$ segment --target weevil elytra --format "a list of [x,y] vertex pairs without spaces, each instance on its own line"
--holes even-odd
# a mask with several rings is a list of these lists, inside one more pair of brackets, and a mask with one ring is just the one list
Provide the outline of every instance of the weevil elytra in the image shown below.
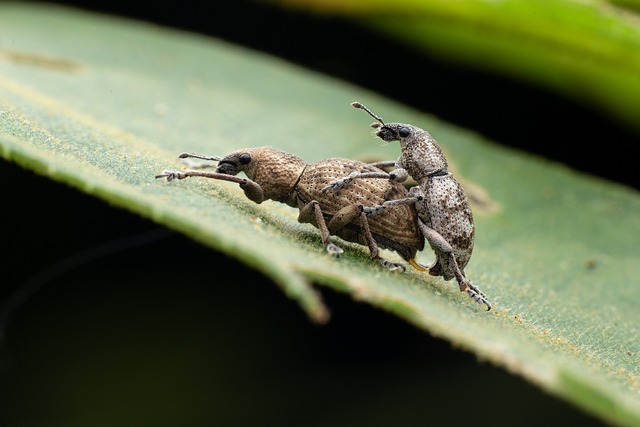
[[[403,264],[388,261],[380,256],[378,247],[394,250],[405,260],[415,266],[420,265],[415,262],[416,253],[424,249],[424,239],[418,225],[418,217],[414,206],[409,204],[381,212],[365,209],[365,205],[380,205],[389,200],[405,199],[410,196],[407,190],[401,183],[376,179],[361,179],[357,185],[337,196],[323,193],[322,189],[332,181],[351,173],[376,173],[382,170],[363,162],[342,158],[328,158],[310,164],[298,156],[269,146],[236,150],[223,158],[183,152],[179,158],[195,158],[218,162],[215,172],[196,170],[173,171],[165,170],[155,178],[180,179],[191,177],[203,177],[239,183],[247,198],[258,204],[270,199],[299,209],[298,222],[312,224],[320,230],[322,241],[328,252],[337,257],[344,251],[329,239],[333,234],[344,240],[368,246],[371,257],[390,270],[406,270]],[[236,177],[242,171],[248,178]]]
[[355,101],[352,106],[364,110],[377,121],[371,125],[376,131],[376,135],[384,141],[400,141],[401,155],[395,162],[386,162],[395,168],[390,172],[354,172],[347,176],[329,183],[322,191],[332,190],[338,194],[341,188],[349,189],[356,179],[373,179],[380,178],[394,182],[403,182],[410,176],[419,184],[410,189],[410,196],[404,199],[389,200],[376,207],[371,208],[384,211],[395,206],[414,205],[418,214],[420,230],[436,255],[436,261],[427,269],[430,275],[439,276],[448,281],[455,277],[461,292],[466,292],[477,302],[490,310],[491,306],[486,296],[466,278],[464,270],[470,260],[474,246],[475,226],[473,215],[463,188],[448,170],[447,160],[435,139],[426,131],[413,125],[400,123],[386,123],[361,103]]

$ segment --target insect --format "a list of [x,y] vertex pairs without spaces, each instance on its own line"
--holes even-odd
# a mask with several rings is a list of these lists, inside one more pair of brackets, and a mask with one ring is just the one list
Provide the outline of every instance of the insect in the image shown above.
[[[330,236],[335,235],[346,241],[366,245],[372,258],[391,270],[407,270],[403,264],[388,261],[380,256],[378,246],[396,251],[402,258],[418,268],[419,264],[415,261],[416,253],[425,247],[424,239],[418,225],[417,212],[412,205],[399,206],[397,210],[381,212],[368,209],[364,205],[377,205],[389,200],[404,199],[409,196],[407,189],[399,182],[364,179],[338,197],[320,191],[330,182],[353,172],[376,173],[383,171],[366,163],[344,158],[329,158],[310,164],[298,156],[269,146],[236,150],[224,157],[208,156],[192,153],[181,153],[178,158],[194,158],[217,162],[216,172],[197,170],[174,171],[166,170],[155,177],[169,180],[202,177],[238,183],[247,198],[258,204],[270,199],[299,209],[298,222],[312,224],[320,230],[322,241],[327,251],[336,257],[343,253],[342,249],[330,241]],[[247,178],[237,176],[242,171]]]
[[404,182],[410,175],[418,184],[409,190],[409,197],[402,199],[388,200],[370,210],[384,211],[388,208],[414,204],[419,217],[419,228],[437,257],[434,263],[426,269],[430,275],[440,276],[447,281],[455,278],[461,291],[465,292],[477,302],[490,310],[491,306],[486,296],[466,278],[464,270],[471,257],[474,245],[475,229],[473,215],[463,188],[449,171],[447,161],[438,143],[427,131],[409,124],[397,123],[385,123],[382,118],[376,115],[359,102],[353,102],[352,106],[364,110],[378,122],[371,125],[376,131],[376,135],[384,141],[399,141],[402,155],[394,162],[385,162],[395,168],[391,172],[356,172],[332,182],[322,189],[326,192],[332,190],[337,193],[342,188],[348,188],[358,179],[372,179],[381,178],[394,182]]

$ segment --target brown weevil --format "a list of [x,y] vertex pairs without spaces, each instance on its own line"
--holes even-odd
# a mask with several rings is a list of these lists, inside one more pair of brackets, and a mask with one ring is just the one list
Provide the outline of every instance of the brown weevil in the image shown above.
[[[238,183],[247,198],[258,204],[270,199],[299,209],[298,222],[312,224],[320,230],[323,243],[328,252],[337,257],[344,251],[329,240],[333,234],[346,241],[368,246],[371,257],[390,270],[406,270],[403,264],[388,261],[380,256],[378,246],[395,251],[405,260],[417,268],[416,253],[424,249],[425,243],[418,224],[418,216],[414,205],[408,204],[380,212],[365,207],[380,205],[388,201],[403,200],[409,197],[409,192],[401,183],[376,179],[359,180],[357,185],[338,196],[327,194],[321,190],[331,182],[352,173],[379,173],[383,170],[362,162],[343,158],[328,158],[310,164],[298,156],[269,146],[236,150],[223,158],[183,152],[179,158],[195,158],[218,162],[215,172],[196,170],[172,171],[166,170],[155,177],[170,180],[197,176]],[[247,178],[237,176],[242,171]]]
[[435,253],[436,259],[427,270],[430,275],[439,276],[448,281],[455,277],[461,292],[466,292],[477,302],[490,310],[491,306],[486,296],[466,278],[464,270],[471,257],[474,245],[475,229],[473,215],[463,188],[449,171],[447,161],[438,143],[427,131],[409,124],[397,123],[386,123],[361,103],[355,101],[352,106],[364,110],[376,120],[371,126],[376,129],[376,135],[384,141],[399,141],[402,155],[394,162],[385,162],[394,167],[392,171],[353,173],[329,184],[322,191],[332,190],[338,194],[339,189],[352,185],[356,179],[370,179],[381,178],[394,182],[404,182],[410,175],[418,184],[409,190],[410,196],[404,199],[389,200],[371,209],[385,211],[391,207],[414,205],[420,219],[419,226],[422,233]]

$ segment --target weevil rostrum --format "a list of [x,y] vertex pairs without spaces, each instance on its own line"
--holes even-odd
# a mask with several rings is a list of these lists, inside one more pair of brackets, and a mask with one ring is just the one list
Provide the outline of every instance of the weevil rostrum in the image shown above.
[[339,195],[343,189],[349,190],[351,185],[361,179],[382,179],[394,182],[403,182],[410,176],[419,184],[410,189],[410,196],[404,199],[387,200],[378,206],[369,208],[383,211],[408,204],[415,206],[419,219],[419,228],[436,255],[436,260],[427,270],[430,275],[440,276],[447,281],[455,278],[461,292],[467,292],[470,297],[490,311],[491,305],[484,293],[467,279],[464,270],[472,255],[475,237],[475,224],[465,191],[448,169],[448,163],[439,145],[429,132],[412,125],[401,123],[387,123],[359,102],[353,102],[352,106],[364,110],[377,121],[371,125],[376,131],[376,135],[384,141],[400,141],[401,155],[396,161],[386,162],[395,169],[388,172],[353,172],[349,175],[334,181],[322,189],[325,193],[330,190]]
[[[391,270],[405,270],[404,264],[388,261],[380,256],[378,246],[394,251],[416,268],[420,265],[415,260],[417,252],[424,250],[424,239],[418,225],[418,217],[415,207],[410,203],[380,213],[364,207],[380,205],[388,201],[403,200],[410,196],[407,189],[400,183],[389,180],[369,179],[360,180],[338,196],[326,193],[321,190],[331,182],[354,172],[381,173],[381,169],[363,162],[342,158],[328,158],[310,164],[299,156],[268,146],[237,150],[223,157],[208,156],[192,153],[181,153],[180,158],[195,158],[217,162],[216,171],[190,170],[178,171],[166,170],[155,177],[169,180],[202,177],[238,183],[246,197],[257,204],[270,200],[284,203],[299,210],[298,222],[312,224],[320,230],[322,241],[327,251],[337,257],[344,251],[329,239],[333,234],[346,241],[366,245],[372,258]],[[247,178],[237,176],[242,171]]]

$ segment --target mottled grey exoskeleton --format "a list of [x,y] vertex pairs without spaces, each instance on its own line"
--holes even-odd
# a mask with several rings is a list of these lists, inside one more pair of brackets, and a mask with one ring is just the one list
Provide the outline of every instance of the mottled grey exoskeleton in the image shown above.
[[[238,183],[248,198],[258,204],[269,199],[300,209],[298,221],[316,226],[321,232],[322,241],[329,253],[338,256],[344,251],[329,240],[333,234],[347,241],[367,246],[372,257],[390,270],[400,269],[405,270],[404,264],[387,261],[379,255],[378,246],[396,251],[405,260],[416,266],[415,255],[424,248],[424,240],[418,225],[418,217],[414,206],[408,204],[367,218],[372,211],[364,209],[365,205],[378,205],[390,200],[409,198],[409,193],[401,183],[376,179],[359,181],[357,185],[337,197],[325,193],[321,190],[332,181],[354,172],[361,173],[383,172],[382,170],[365,163],[343,158],[329,158],[313,163],[308,163],[298,156],[267,146],[238,150],[222,158],[189,153],[181,153],[179,158],[195,158],[219,162],[215,172],[196,170],[174,171],[164,171],[155,178],[166,177],[168,181],[197,176],[222,180]],[[236,177],[242,171],[248,178]]]
[[490,310],[491,306],[485,295],[465,277],[464,269],[469,261],[474,247],[475,229],[473,215],[463,188],[449,171],[447,161],[440,147],[433,137],[426,131],[413,125],[400,123],[386,123],[362,104],[354,101],[353,106],[364,110],[379,122],[371,125],[377,130],[376,135],[385,141],[400,141],[401,156],[395,162],[379,162],[378,166],[388,165],[395,168],[390,172],[380,172],[352,173],[342,179],[333,182],[323,189],[337,191],[358,179],[382,178],[394,182],[403,182],[410,176],[419,184],[410,189],[410,196],[402,200],[391,200],[369,210],[386,211],[388,207],[414,204],[420,218],[419,226],[424,236],[436,254],[436,260],[428,269],[429,275],[442,276],[444,280],[456,279],[462,292],[466,292],[476,301]]

